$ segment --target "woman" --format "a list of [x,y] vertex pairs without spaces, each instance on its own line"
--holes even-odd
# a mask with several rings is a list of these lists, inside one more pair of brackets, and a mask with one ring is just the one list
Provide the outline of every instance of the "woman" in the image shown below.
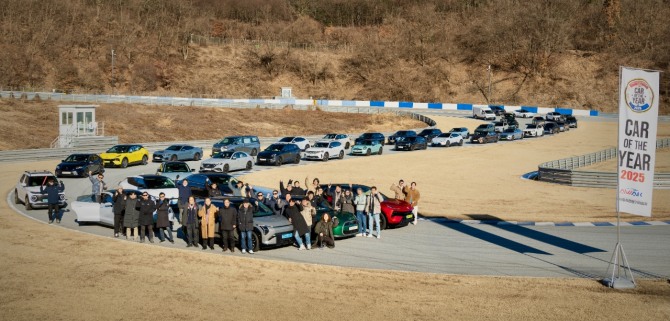
[[189,196],[187,204],[183,215],[181,224],[185,228],[187,243],[187,247],[196,247],[199,242],[198,229],[198,214],[199,210],[197,205],[193,196]]
[[315,228],[315,232],[318,238],[319,246],[322,249],[324,246],[324,244],[330,248],[334,248],[335,246],[334,238],[333,233],[333,223],[328,213],[324,213],[321,220],[317,224]]
[[302,202],[302,208],[301,213],[308,227],[310,227],[310,231],[313,224],[313,218],[314,218],[316,214],[316,210],[307,199],[303,199]]
[[137,197],[135,192],[131,192],[125,202],[125,209],[124,213],[123,225],[126,229],[126,240],[131,236],[131,228],[132,230],[132,240],[134,241],[137,236],[139,223],[139,211],[136,206],[137,204]]
[[118,187],[113,196],[113,202],[114,224],[114,237],[118,239],[120,231],[123,234],[123,215],[125,207],[125,202],[127,198],[123,191],[123,187]]
[[208,245],[211,250],[214,250],[215,219],[218,211],[217,207],[211,203],[211,200],[208,196],[205,200],[205,205],[198,210],[198,215],[201,219],[201,223],[200,227],[202,240],[202,249],[206,250]]
[[355,213],[354,201],[354,197],[352,193],[351,192],[351,186],[350,189],[346,190],[341,198],[341,205],[340,207],[342,212],[353,213],[351,214]]
[[[288,217],[289,221],[293,225],[294,229],[294,236],[299,247],[298,250],[311,250],[311,227],[307,223],[301,212],[302,209],[300,205],[296,203],[295,199],[291,198],[289,201],[289,205],[287,206],[285,211]],[[303,235],[305,238],[306,248],[302,240]]]
[[315,178],[313,179],[311,184],[309,184],[309,177],[308,175],[305,179],[305,188],[309,193],[310,191],[315,193],[320,184],[320,180],[317,178]]
[[172,231],[170,226],[169,213],[170,204],[169,200],[165,199],[165,193],[159,193],[159,199],[156,205],[157,216],[156,227],[159,228],[159,238],[161,243],[165,241],[166,235],[166,229],[169,236],[168,240],[172,243],[174,242]]

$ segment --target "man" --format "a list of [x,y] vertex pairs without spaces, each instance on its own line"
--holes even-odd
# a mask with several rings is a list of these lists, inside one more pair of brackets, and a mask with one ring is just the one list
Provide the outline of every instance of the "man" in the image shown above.
[[372,237],[372,232],[373,226],[376,226],[376,238],[381,239],[380,219],[381,209],[381,203],[383,200],[381,196],[377,191],[377,187],[371,186],[370,194],[367,198],[366,203],[366,212],[369,216],[369,221],[368,228],[370,229],[370,233],[366,236]]
[[279,212],[279,214],[284,216],[288,218],[287,214],[285,211],[285,210],[289,205],[290,201],[292,198],[291,194],[288,194],[284,195],[285,199],[279,199],[279,200],[275,206],[275,207]]
[[219,210],[220,229],[223,245],[223,252],[229,251],[234,252],[235,245],[234,238],[234,231],[237,226],[238,212],[236,208],[231,206],[229,199],[224,199],[224,207]]
[[395,194],[395,199],[400,200],[405,200],[405,195],[403,191],[404,186],[405,188],[404,182],[405,181],[401,179],[398,184],[394,183],[391,185],[390,190],[394,192]]
[[326,191],[324,191],[324,195],[328,196],[332,196],[331,201],[331,207],[336,211],[340,211],[341,209],[341,199],[343,195],[342,189],[339,185],[335,187],[335,191],[332,195],[328,194],[331,189],[331,184],[328,184],[328,187]]
[[293,188],[291,192],[292,195],[297,196],[303,196],[306,194],[305,190],[300,187],[300,182],[297,180],[295,180],[294,183]]
[[103,180],[104,176],[101,172],[97,176],[97,178],[92,175],[92,171],[89,171],[89,178],[92,184],[92,192],[94,200],[98,203],[102,203],[103,197],[102,199],[102,195],[107,188],[106,184]]
[[187,247],[197,246],[199,242],[198,229],[198,214],[199,210],[193,196],[189,196],[188,200],[182,220],[181,224],[186,229]]
[[407,196],[407,200],[413,207],[412,214],[413,212],[414,218],[413,225],[416,225],[418,220],[418,211],[419,209],[418,204],[420,197],[420,193],[418,189],[416,187],[416,182],[412,182],[409,188],[405,187],[403,191]]
[[150,196],[146,191],[142,193],[142,198],[137,202],[136,209],[139,210],[140,239],[140,243],[144,243],[145,233],[148,233],[148,238],[151,243],[154,243],[153,238],[153,213],[156,208],[156,203],[148,197]]
[[40,189],[40,194],[47,194],[48,216],[49,220],[49,224],[53,223],[54,219],[56,219],[57,223],[60,223],[59,209],[60,195],[64,190],[64,185],[62,181],[57,187],[53,178],[49,178],[46,186],[41,184]]
[[252,239],[253,227],[253,218],[254,208],[251,206],[249,198],[245,198],[238,212],[238,226],[240,233],[240,242],[243,255],[245,253],[254,254],[253,247]]
[[184,215],[186,208],[188,204],[188,200],[192,193],[191,188],[187,185],[189,184],[187,180],[183,179],[181,184],[177,185],[179,195],[178,198],[178,203],[179,213],[177,213],[177,218],[176,216],[177,221],[180,221],[180,214]]
[[318,205],[314,207],[323,206],[324,204],[329,205],[327,199],[322,188],[320,186],[316,188],[316,192],[314,198],[314,203]]
[[126,204],[126,196],[123,191],[123,187],[117,187],[117,188],[113,196],[113,202],[114,224],[114,237],[117,238],[119,237],[119,232],[124,230],[123,226],[123,222],[124,212]]
[[[272,191],[272,195],[268,195],[268,198],[262,197],[262,193],[257,193],[257,198],[262,201],[262,203],[271,209],[275,215],[279,215],[280,211],[276,208],[277,204],[280,201],[278,193],[279,194],[277,190]],[[258,195],[261,195],[261,198],[258,198]]]
[[292,180],[289,180],[287,186],[285,187],[282,179],[280,182],[279,190],[281,193],[282,197],[285,197],[285,195],[292,194],[293,187],[292,182]]
[[208,192],[208,197],[211,198],[216,197],[220,197],[223,195],[218,187],[218,185],[216,182],[212,182],[207,188]]
[[[298,250],[311,250],[311,228],[306,222],[304,217],[301,212],[302,208],[294,199],[290,199],[288,205],[285,210],[287,216],[294,228],[294,236],[299,246]],[[302,238],[304,235],[307,247],[303,243]]]
[[359,233],[357,236],[365,236],[367,232],[367,219],[365,214],[366,196],[363,192],[362,188],[358,187],[356,192],[358,192],[354,200],[355,209],[356,211],[356,215],[358,223]]

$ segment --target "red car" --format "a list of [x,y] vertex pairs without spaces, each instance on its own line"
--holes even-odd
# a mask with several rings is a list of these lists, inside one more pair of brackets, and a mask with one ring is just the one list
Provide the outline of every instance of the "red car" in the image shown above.
[[[405,226],[414,221],[414,216],[412,212],[413,208],[409,202],[393,199],[395,198],[390,198],[380,192],[384,200],[381,204],[382,215],[380,217],[380,229]],[[328,184],[321,184],[322,189],[330,195],[334,193],[336,186],[340,186],[343,191],[349,189],[349,184],[332,184],[330,190],[328,190]],[[353,189],[352,193],[355,197],[357,189],[360,187],[366,195],[369,194],[370,187],[365,185],[353,184]],[[329,202],[332,202],[332,196],[327,197]]]

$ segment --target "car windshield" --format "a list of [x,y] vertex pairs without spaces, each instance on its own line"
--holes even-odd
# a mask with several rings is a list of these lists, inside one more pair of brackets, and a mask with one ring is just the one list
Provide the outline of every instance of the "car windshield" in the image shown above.
[[280,138],[279,142],[285,142],[289,143],[293,141],[294,137],[285,137],[281,139]]
[[337,134],[328,134],[323,137],[325,139],[336,139]]
[[528,111],[521,109],[519,110],[517,110],[517,112],[522,113],[527,113]]
[[234,152],[221,152],[213,155],[212,158],[221,159],[228,159],[232,158],[232,156]]
[[273,144],[269,146],[265,149],[265,151],[274,152],[282,151],[286,145],[280,144]]
[[230,138],[228,137],[218,142],[218,144],[228,145],[230,144],[234,144],[237,139],[235,138]]
[[449,131],[451,132],[460,132],[463,130],[460,128],[454,128]]
[[169,163],[165,165],[165,172],[190,172],[190,169],[186,163]]
[[516,129],[514,128],[507,128],[509,129],[505,129],[504,132],[507,133],[514,133]]
[[230,182],[235,185],[237,181],[238,180],[229,176],[208,176],[208,180],[213,183],[217,183],[220,189],[221,188],[225,185],[228,185],[229,181]]
[[532,129],[537,128],[537,125],[533,124],[527,124],[526,127],[526,129]]
[[129,145],[117,145],[107,150],[107,153],[126,153],[129,151],[130,147]]
[[88,160],[88,155],[71,155],[65,159],[65,162],[84,162]]
[[488,126],[487,124],[481,124],[483,125],[479,125],[476,129],[475,131],[480,130],[485,130],[489,127]]
[[439,137],[449,137],[453,134],[458,135],[460,134],[454,133],[443,133],[438,136]]
[[501,122],[495,122],[494,125],[498,127],[501,126],[505,125]]
[[28,178],[28,186],[37,186],[46,185],[49,179],[53,179],[55,184],[58,184],[58,181],[55,176],[51,175],[47,175],[49,176],[32,176]]
[[174,188],[176,188],[174,182],[170,179],[166,177],[160,176],[148,176],[150,177],[145,177],[143,178],[146,188],[151,189]]
[[494,112],[490,110],[488,110],[483,111],[487,114],[491,114]]
[[173,151],[177,151],[181,150],[181,146],[177,145],[173,145],[166,148],[166,150]]
[[359,143],[362,145],[368,146],[375,145],[376,141],[372,140],[364,140]]
[[321,148],[328,148],[329,144],[330,143],[324,142],[319,142],[315,143],[314,147]]

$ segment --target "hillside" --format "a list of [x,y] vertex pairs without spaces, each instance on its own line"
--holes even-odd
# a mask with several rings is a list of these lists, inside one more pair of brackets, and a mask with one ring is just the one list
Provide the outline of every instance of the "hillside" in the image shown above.
[[618,67],[622,65],[663,70],[661,88],[661,113],[669,114],[670,64],[670,8],[664,0],[550,1],[525,3],[520,7],[518,1],[388,0],[209,0],[187,1],[174,0],[78,1],[56,0],[38,1],[6,0],[0,8],[0,28],[5,36],[0,39],[0,88],[9,89],[56,90],[79,92],[216,97],[269,97],[278,95],[280,86],[291,86],[295,97],[308,98],[516,104],[595,109],[608,112],[616,110]]

